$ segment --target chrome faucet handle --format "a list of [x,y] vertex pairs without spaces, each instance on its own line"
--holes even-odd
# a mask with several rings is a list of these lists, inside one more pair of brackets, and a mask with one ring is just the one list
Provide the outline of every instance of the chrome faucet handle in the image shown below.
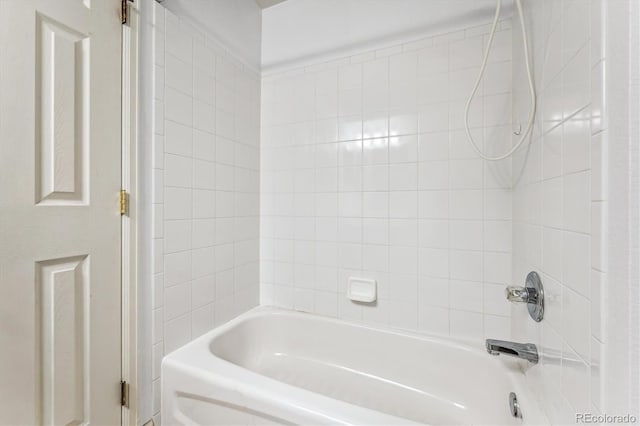
[[529,314],[534,321],[539,322],[543,319],[544,311],[544,290],[539,275],[535,272],[530,272],[526,278],[525,287],[511,286],[506,287],[505,294],[508,301],[519,303],[526,303]]
[[529,302],[531,297],[528,289],[524,287],[512,286],[508,286],[505,290],[505,294],[508,301],[512,302],[527,303]]

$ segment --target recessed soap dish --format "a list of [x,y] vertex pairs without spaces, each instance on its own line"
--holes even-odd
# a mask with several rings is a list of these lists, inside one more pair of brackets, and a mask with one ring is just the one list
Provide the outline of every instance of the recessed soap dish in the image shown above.
[[350,277],[348,280],[347,297],[351,300],[356,302],[371,303],[377,300],[377,285],[376,280],[370,279]]

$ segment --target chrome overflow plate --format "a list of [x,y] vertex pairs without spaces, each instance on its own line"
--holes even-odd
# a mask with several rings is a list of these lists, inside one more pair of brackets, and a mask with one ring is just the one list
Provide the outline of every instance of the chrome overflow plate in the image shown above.
[[520,419],[522,418],[522,414],[517,398],[516,394],[512,391],[509,395],[509,406],[511,414],[514,418],[518,418]]

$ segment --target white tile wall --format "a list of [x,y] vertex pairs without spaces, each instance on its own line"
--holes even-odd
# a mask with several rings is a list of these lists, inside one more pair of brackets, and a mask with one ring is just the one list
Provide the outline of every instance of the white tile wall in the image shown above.
[[160,361],[163,356],[217,325],[258,304],[259,298],[259,163],[260,81],[259,74],[241,63],[214,41],[207,38],[187,23],[152,1],[155,12],[154,32],[155,56],[155,113],[153,201],[154,205],[153,285],[153,393],[155,420],[159,424]]
[[[261,302],[325,315],[472,339],[510,336],[509,309],[502,292],[511,275],[511,162],[489,163],[479,160],[464,138],[463,107],[478,72],[487,35],[485,26],[405,44],[262,78],[261,237]],[[508,146],[511,114],[511,23],[506,20],[496,38],[488,72],[471,112],[470,120],[475,138],[491,152]],[[379,300],[373,305],[356,304],[346,299],[346,284],[349,276],[375,278],[379,285]]]
[[[512,326],[514,339],[536,342],[542,354],[541,364],[530,370],[528,376],[553,424],[575,423],[575,412],[601,412],[601,351],[606,340],[602,333],[601,309],[603,289],[606,284],[607,258],[606,230],[607,200],[606,185],[601,184],[606,175],[606,131],[603,127],[604,78],[603,25],[602,0],[545,0],[524,3],[530,33],[538,96],[537,124],[529,149],[514,156],[513,227],[513,283],[520,284],[531,269],[541,273],[546,293],[545,320],[537,325],[531,321],[522,306],[512,307]],[[513,34],[514,116],[523,123],[528,113],[528,99],[520,32],[515,27]]]
[[[601,315],[607,277],[607,130],[604,126],[604,29],[600,22],[602,0],[544,0],[525,3],[539,97],[537,121],[531,144],[511,161],[488,163],[478,159],[464,138],[463,107],[476,75],[487,36],[486,25],[264,77],[260,101],[260,77],[189,25],[155,4],[155,59],[153,363],[155,412],[159,410],[159,360],[165,354],[258,302],[258,259],[262,303],[366,322],[471,339],[506,338],[537,343],[542,353],[542,363],[526,373],[552,423],[573,423],[575,411],[601,411],[602,356],[605,343]],[[470,118],[473,136],[493,155],[509,148],[512,120],[525,122],[528,104],[519,29],[506,20],[496,38],[490,62]],[[521,284],[529,270],[537,270],[543,278],[547,297],[545,321],[535,325],[521,306],[508,306],[503,297],[505,283]],[[354,304],[345,297],[348,276],[374,277],[379,283],[379,300],[373,306]]]

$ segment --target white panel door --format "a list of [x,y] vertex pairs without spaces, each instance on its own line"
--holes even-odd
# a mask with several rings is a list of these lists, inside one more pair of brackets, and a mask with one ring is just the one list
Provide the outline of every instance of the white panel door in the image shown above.
[[119,385],[121,375],[121,218],[117,209],[121,175],[121,44],[120,0],[0,0],[0,220],[0,424],[31,425],[121,424]]

